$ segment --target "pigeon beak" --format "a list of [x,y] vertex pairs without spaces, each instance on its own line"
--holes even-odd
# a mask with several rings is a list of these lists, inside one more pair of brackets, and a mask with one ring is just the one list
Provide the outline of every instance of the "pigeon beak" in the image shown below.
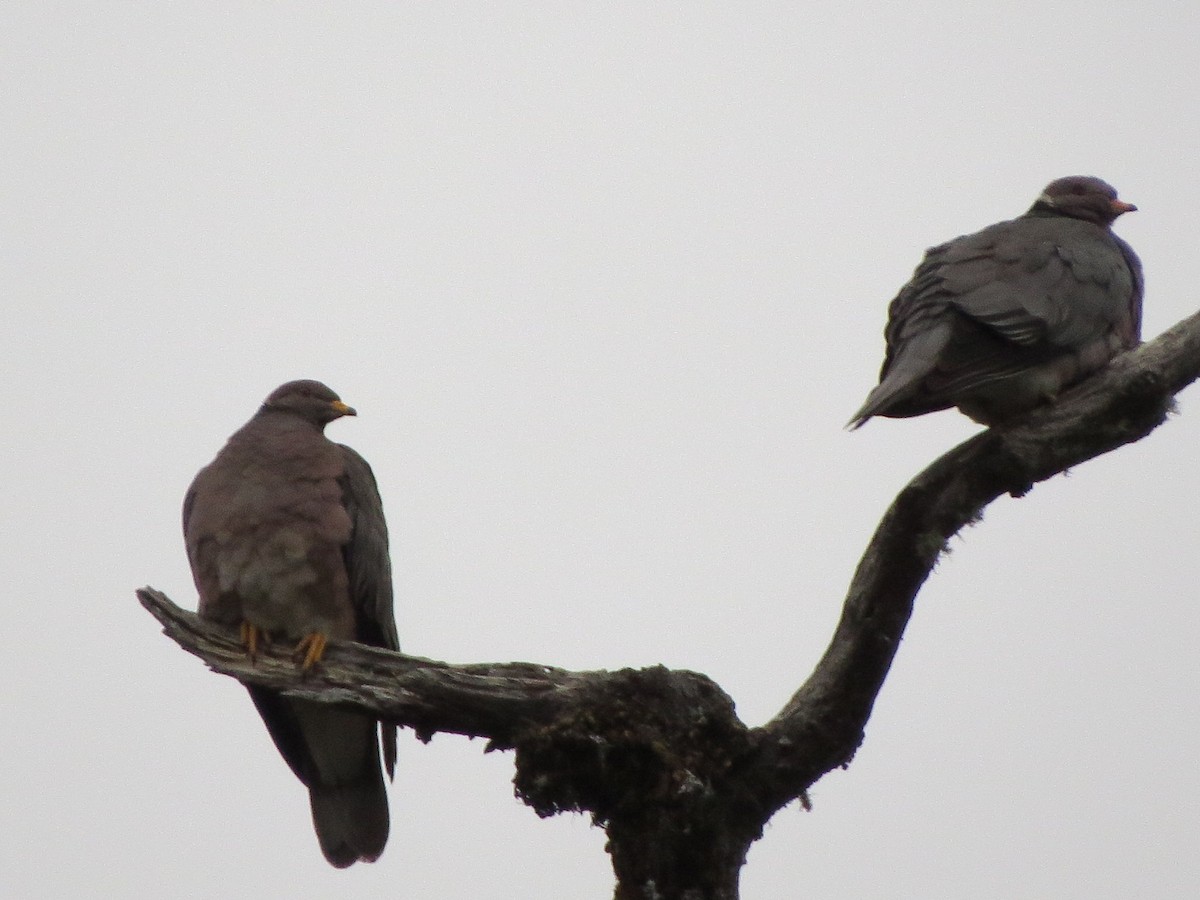
[[355,409],[349,406],[340,400],[331,401],[331,406],[339,415],[346,416],[356,416],[357,414]]
[[1137,207],[1133,204],[1122,201],[1114,198],[1110,203],[1110,207],[1115,217],[1128,212],[1136,211]]

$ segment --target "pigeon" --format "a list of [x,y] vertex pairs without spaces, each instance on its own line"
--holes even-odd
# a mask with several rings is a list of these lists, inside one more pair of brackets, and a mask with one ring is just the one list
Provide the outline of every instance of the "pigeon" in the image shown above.
[[[237,629],[251,659],[265,644],[276,640],[294,642],[299,666],[308,671],[320,663],[328,640],[354,641],[398,651],[386,524],[374,475],[365,460],[353,450],[324,437],[326,424],[357,412],[317,380],[300,380],[281,385],[193,481],[183,505],[183,532],[203,618]],[[388,801],[380,763],[380,731],[387,776],[393,776],[396,754],[396,730],[365,713],[319,702],[286,698],[273,690],[250,686],[251,697],[282,757],[309,791],[313,823],[324,857],[337,868],[380,857],[390,831]]]
[[1110,230],[1114,220],[1137,207],[1119,199],[1115,189],[1097,177],[1071,176],[1052,181],[1024,215],[932,247],[890,306],[885,332],[886,352],[879,382],[846,427],[858,428],[873,416],[909,417],[954,407],[978,423],[999,426],[1041,404],[1055,400],[1061,391],[1103,367],[1116,355],[1140,343],[1143,279],[1141,262],[1130,246]]

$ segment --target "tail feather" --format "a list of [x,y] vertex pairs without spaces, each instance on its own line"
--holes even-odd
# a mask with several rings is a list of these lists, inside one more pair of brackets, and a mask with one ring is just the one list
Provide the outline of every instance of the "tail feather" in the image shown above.
[[368,774],[373,777],[356,783],[339,785],[317,785],[310,787],[310,801],[314,826],[323,853],[328,861],[337,868],[344,868],[358,861],[374,862],[381,854],[387,841],[389,830],[389,811],[385,787],[379,767],[375,766]]
[[[380,746],[376,719],[360,712],[322,703],[286,698],[268,690],[251,688],[251,693],[272,737],[285,760],[309,790],[313,822],[323,854],[332,865],[341,869],[360,860],[374,861],[381,855],[389,834],[388,799],[380,763]],[[389,738],[385,736],[386,757],[390,774],[395,755],[394,725]]]
[[897,396],[911,386],[893,379],[882,382],[871,391],[864,403],[845,426],[846,430],[856,430],[861,427],[872,417],[879,414],[887,414],[889,406]]

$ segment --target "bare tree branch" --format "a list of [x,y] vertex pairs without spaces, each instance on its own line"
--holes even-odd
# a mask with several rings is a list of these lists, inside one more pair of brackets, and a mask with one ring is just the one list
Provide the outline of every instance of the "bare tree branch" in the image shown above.
[[414,729],[425,738],[439,731],[489,739],[498,747],[510,748],[519,729],[549,722],[589,675],[528,663],[455,665],[396,653],[356,643],[330,642],[322,663],[307,675],[300,674],[289,646],[268,646],[252,663],[236,633],[200,619],[197,614],[179,608],[160,592],[148,587],[137,591],[141,604],[159,620],[165,633],[187,650],[205,661],[213,670],[247,684],[273,688],[293,697],[351,704]]
[[662,669],[579,673],[528,663],[454,665],[352,644],[333,644],[318,671],[302,677],[285,648],[269,649],[252,665],[234,635],[198,619],[149,587],[137,595],[173,639],[224,675],[311,699],[352,704],[413,728],[423,737],[442,731],[489,738],[491,747],[516,749],[517,791],[541,816],[565,810],[589,811],[608,830],[619,899],[734,900],[744,854],[775,811],[800,796],[824,773],[851,761],[912,611],[915,597],[950,539],[1003,493],[1020,497],[1038,482],[1148,434],[1166,419],[1174,395],[1200,376],[1200,312],[1113,363],[1053,404],[1039,409],[1009,427],[987,430],[948,452],[910,482],[887,511],[856,569],[833,640],[812,674],[777,716],[763,728],[749,729],[735,717],[731,700],[705,675]]
[[1175,394],[1200,376],[1200,316],[1198,312],[1148,343],[1114,360],[1106,369],[1050,405],[1037,409],[1011,427],[990,429],[954,448],[913,479],[896,498],[878,527],[855,572],[833,640],[812,674],[775,719],[768,723],[761,774],[772,782],[763,799],[768,807],[783,806],[830,769],[847,764],[861,742],[863,730],[911,614],[915,597],[954,533],[978,520],[986,506],[1004,493],[1022,497],[1034,484],[1146,435],[1165,420]]

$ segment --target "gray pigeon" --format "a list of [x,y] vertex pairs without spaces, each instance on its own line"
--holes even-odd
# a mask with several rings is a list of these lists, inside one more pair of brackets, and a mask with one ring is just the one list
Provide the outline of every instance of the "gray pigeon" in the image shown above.
[[977,422],[994,426],[1055,398],[1061,390],[1103,367],[1115,355],[1140,343],[1143,280],[1140,261],[1132,249],[1109,228],[1118,216],[1137,208],[1118,199],[1116,190],[1097,177],[1073,176],[1051,182],[1026,214],[932,248],[889,307],[885,357],[879,382],[848,425],[856,429],[873,416],[911,417],[954,406]]
[[[234,434],[210,465],[198,472],[183,505],[183,531],[203,618],[239,629],[249,655],[274,638],[295,642],[298,662],[306,670],[320,662],[327,640],[350,640],[398,651],[386,525],[375,479],[367,462],[352,449],[329,441],[322,432],[330,421],[356,413],[326,386],[313,380],[290,381],[273,392],[249,422]],[[251,696],[284,760],[309,790],[314,827],[325,858],[338,868],[379,858],[389,832],[388,800],[381,769],[377,721],[367,714],[320,703],[287,698],[265,688],[249,687]],[[396,726],[382,725],[383,759],[391,778],[396,756]]]

